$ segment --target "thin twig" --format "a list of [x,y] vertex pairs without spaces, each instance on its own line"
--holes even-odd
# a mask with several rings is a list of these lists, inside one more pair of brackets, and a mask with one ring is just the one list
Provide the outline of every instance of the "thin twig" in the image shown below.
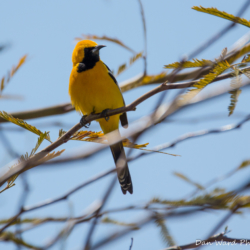
[[52,200],[41,203],[40,204],[28,207],[24,207],[24,212],[28,212],[36,209],[50,205],[60,201],[63,200],[67,199],[67,197],[79,190],[95,181],[100,179],[110,174],[111,173],[115,172],[117,170],[114,168],[112,169],[111,169],[95,176],[84,182],[71,190],[65,194],[59,197]]
[[[239,209],[239,205],[235,205],[233,209],[223,218],[219,222],[211,231],[208,235],[210,235],[206,238],[209,239],[210,239],[211,236],[215,234],[214,233],[218,231],[220,227],[224,225],[226,222],[227,221],[231,218],[234,213]],[[204,245],[200,245],[198,249],[201,249],[203,246]]]
[[[19,206],[19,211],[21,212],[20,216],[23,212],[23,209],[26,201],[28,197],[30,189],[29,186],[27,179],[27,173],[24,173],[21,177],[22,182],[23,186],[23,191],[20,199]],[[16,232],[15,234],[20,241],[22,241],[22,234],[17,232],[20,231],[21,224],[17,223],[16,226]],[[21,247],[18,243],[18,249],[21,249]]]
[[18,219],[18,218],[23,212],[21,209],[18,214],[17,214],[13,217],[12,218],[7,224],[0,229],[0,236],[2,232],[6,229],[14,222]]
[[3,132],[3,130],[1,126],[0,128],[0,137],[3,144],[4,145],[6,150],[8,151],[9,155],[13,157],[14,158],[19,158],[20,156],[13,148],[13,147],[10,142],[7,138]]
[[[195,117],[183,118],[177,118],[173,119],[169,118],[162,122],[169,123],[175,123],[179,125],[194,124],[210,121],[219,120],[228,120],[228,114],[225,114],[225,112],[219,112],[217,113],[213,113],[209,114],[201,115]],[[235,119],[242,118],[247,116],[249,114],[245,112],[234,112],[234,115],[230,118]]]
[[92,235],[94,232],[97,222],[100,213],[102,209],[105,205],[111,193],[116,182],[116,175],[112,180],[109,186],[108,187],[107,191],[105,193],[100,206],[98,210],[95,213],[95,217],[87,235],[87,236],[83,250],[89,250],[91,246],[91,241]]
[[191,249],[196,248],[202,245],[207,245],[205,246],[212,245],[215,241],[216,245],[225,245],[225,242],[229,242],[233,245],[237,244],[244,245],[244,244],[249,245],[250,243],[250,239],[245,239],[229,238],[225,236],[225,233],[221,233],[217,235],[215,235],[213,236],[208,239],[204,240],[196,240],[196,242],[190,244],[178,246],[173,246],[162,250],[178,250]]
[[0,51],[1,53],[7,49],[8,49],[12,46],[11,45],[10,43],[4,43],[6,44],[1,43],[0,46]]
[[131,238],[131,246],[130,244],[129,250],[132,250],[133,242],[133,238]]
[[[158,148],[164,149],[173,147],[177,144],[186,140],[194,138],[199,137],[210,134],[228,132],[237,129],[241,128],[242,125],[250,120],[250,115],[249,115],[239,122],[240,123],[226,125],[221,127],[217,129],[205,130],[198,131],[185,134],[176,139],[171,142],[164,144],[161,145],[157,147]],[[156,147],[155,149],[153,150],[156,150]]]
[[144,11],[143,6],[141,0],[138,0],[140,7],[141,14],[143,26],[144,40],[144,57],[143,55],[144,63],[144,76],[148,75],[147,74],[147,34],[146,23]]

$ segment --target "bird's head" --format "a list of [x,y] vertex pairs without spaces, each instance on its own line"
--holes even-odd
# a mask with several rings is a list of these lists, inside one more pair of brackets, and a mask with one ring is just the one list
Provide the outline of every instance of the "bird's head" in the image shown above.
[[95,42],[90,40],[82,40],[77,43],[74,49],[72,55],[72,59],[73,65],[74,67],[77,63],[81,63],[82,62],[86,64],[91,63],[95,63],[99,61],[100,60],[99,55],[99,50],[104,47],[106,46],[102,45],[99,45]]

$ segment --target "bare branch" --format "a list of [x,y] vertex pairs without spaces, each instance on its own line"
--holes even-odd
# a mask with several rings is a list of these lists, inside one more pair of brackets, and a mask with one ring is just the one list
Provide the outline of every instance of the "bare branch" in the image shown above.
[[177,144],[186,140],[193,138],[199,137],[210,134],[217,133],[229,132],[230,131],[241,128],[242,125],[250,120],[250,115],[248,115],[241,121],[239,123],[226,125],[221,127],[217,129],[206,130],[202,130],[200,131],[188,133],[183,135],[171,142],[164,144],[161,145],[156,148],[159,148],[164,149],[173,147]]
[[15,216],[10,219],[12,220],[8,220],[10,221],[4,226],[0,229],[0,236],[1,234],[1,233],[16,221],[19,216],[23,213],[23,211],[19,211],[19,213],[15,215]]
[[[16,118],[23,119],[23,120],[32,119],[49,116],[63,114],[74,110],[74,109],[70,103],[66,103],[68,104],[63,104],[50,107],[27,111],[19,112],[12,113],[12,116]],[[0,122],[2,123],[4,122],[8,122],[8,121],[2,118],[0,118]]]
[[147,74],[147,34],[146,23],[144,11],[143,6],[141,0],[138,0],[140,7],[141,14],[143,26],[144,38],[144,57],[143,55],[144,63],[144,76],[148,75]]
[[136,54],[136,52],[131,48],[124,44],[122,41],[115,38],[113,38],[105,36],[89,35],[82,34],[82,37],[75,38],[76,41],[80,41],[84,39],[97,40],[102,40],[111,42],[116,44],[126,49],[134,54]]
[[17,158],[21,156],[13,149],[13,148],[10,142],[5,135],[2,130],[2,127],[0,127],[0,138],[2,142],[5,147],[5,148],[10,155],[14,158]]

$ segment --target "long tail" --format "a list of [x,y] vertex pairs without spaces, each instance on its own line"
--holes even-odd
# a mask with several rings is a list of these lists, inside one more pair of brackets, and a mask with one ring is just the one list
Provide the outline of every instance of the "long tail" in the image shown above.
[[[121,186],[121,189],[124,195],[127,191],[131,194],[133,193],[133,189],[132,182],[126,159],[126,158],[122,142],[120,142],[110,146],[110,147],[113,157],[115,161],[116,167],[118,167],[119,168],[117,172],[119,182]],[[125,159],[125,164],[124,162]],[[120,165],[122,166],[117,166]]]

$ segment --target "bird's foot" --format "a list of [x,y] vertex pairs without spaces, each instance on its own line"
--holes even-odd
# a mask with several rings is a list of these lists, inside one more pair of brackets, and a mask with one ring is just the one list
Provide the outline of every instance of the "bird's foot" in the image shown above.
[[109,119],[109,115],[108,117],[107,113],[109,110],[110,109],[106,109],[102,111],[101,114],[102,115],[103,115],[105,120],[108,121]]
[[89,125],[92,123],[88,122],[87,122],[85,118],[87,117],[87,115],[83,115],[81,119],[80,120],[80,124],[86,128],[89,128]]

